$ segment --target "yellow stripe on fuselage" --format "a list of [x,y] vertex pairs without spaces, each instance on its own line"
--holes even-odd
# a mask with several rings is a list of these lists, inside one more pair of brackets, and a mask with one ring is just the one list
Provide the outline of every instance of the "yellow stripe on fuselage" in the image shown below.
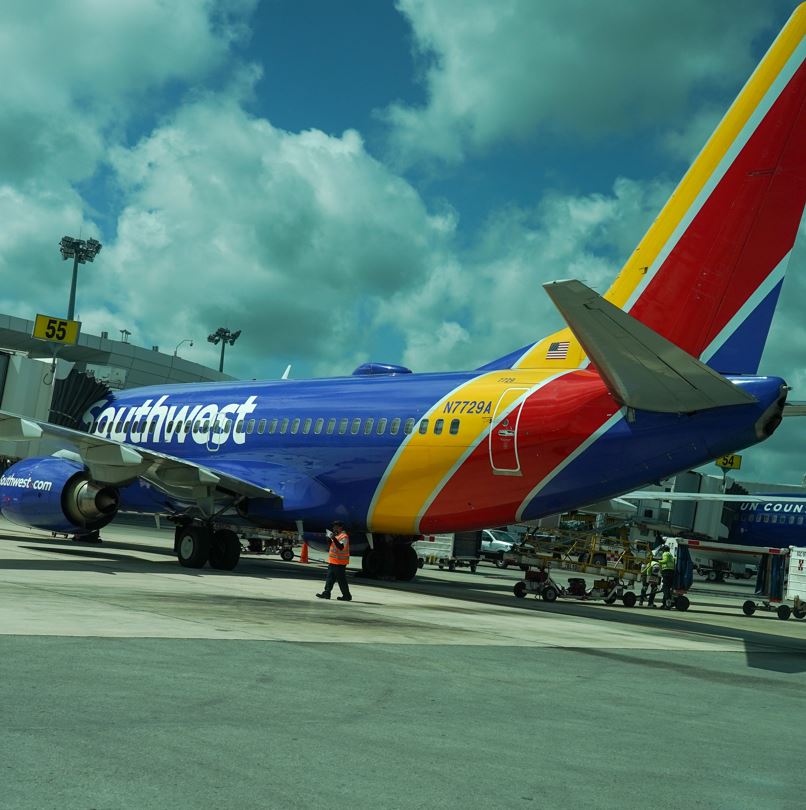
[[[429,419],[428,431],[422,435],[415,427],[391,462],[386,475],[379,485],[369,511],[368,522],[371,531],[401,534],[415,534],[421,516],[433,497],[471,449],[487,438],[489,425],[498,406],[498,417],[524,393],[523,389],[531,389],[553,377],[554,371],[517,371],[505,370],[486,373],[467,382],[438,401],[424,417]],[[434,435],[434,420],[445,419],[441,435]],[[449,431],[452,419],[459,419],[459,432],[453,436]],[[511,393],[499,404],[504,391],[521,388],[518,392]]]
[[[626,263],[604,297],[618,307],[624,307],[701,194],[703,190],[722,162],[731,146],[742,131],[794,52],[806,33],[806,3],[802,3],[795,11],[721,122],[664,207]],[[584,362],[585,354],[569,329],[565,328],[540,341],[517,362],[514,368],[577,368]],[[553,361],[546,360],[546,353],[551,342],[570,340],[567,359]]]

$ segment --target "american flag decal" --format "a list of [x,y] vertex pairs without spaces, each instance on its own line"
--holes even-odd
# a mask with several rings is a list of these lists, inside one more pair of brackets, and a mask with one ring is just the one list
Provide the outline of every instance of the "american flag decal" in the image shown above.
[[567,357],[570,341],[562,341],[558,342],[554,342],[549,345],[546,355],[546,359],[564,359]]

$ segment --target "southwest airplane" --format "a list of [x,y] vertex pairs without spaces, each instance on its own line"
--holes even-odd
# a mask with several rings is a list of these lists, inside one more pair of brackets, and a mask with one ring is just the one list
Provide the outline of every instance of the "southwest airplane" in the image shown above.
[[470,372],[415,374],[395,365],[367,364],[346,378],[163,386],[119,391],[89,409],[85,433],[11,414],[0,414],[0,438],[22,441],[55,436],[66,448],[53,456],[25,459],[12,466],[0,480],[0,508],[8,520],[47,531],[96,531],[122,510],[168,514],[177,523],[175,549],[182,566],[233,569],[241,549],[232,527],[238,523],[293,529],[318,537],[336,517],[346,523],[369,571],[390,551],[398,578],[412,578],[418,565],[410,543],[421,533],[468,530],[533,519],[610,498],[765,440],[780,424],[789,388],[782,378],[757,376],[758,366],[806,201],[806,3],[796,10],[604,297],[572,279],[544,285],[566,321],[565,329]]

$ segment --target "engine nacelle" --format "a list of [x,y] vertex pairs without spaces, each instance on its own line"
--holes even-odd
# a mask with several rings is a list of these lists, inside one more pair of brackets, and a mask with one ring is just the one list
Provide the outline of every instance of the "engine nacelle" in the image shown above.
[[119,504],[119,494],[115,487],[94,482],[81,464],[63,459],[48,457],[26,459],[11,466],[0,478],[0,511],[10,521],[19,525],[59,532],[71,532],[77,530],[97,530],[108,524],[116,515]]

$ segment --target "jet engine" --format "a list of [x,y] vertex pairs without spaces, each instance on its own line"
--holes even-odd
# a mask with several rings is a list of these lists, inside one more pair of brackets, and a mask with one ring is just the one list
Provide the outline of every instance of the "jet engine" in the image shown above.
[[108,524],[116,515],[119,505],[119,494],[115,487],[94,482],[80,463],[53,457],[25,459],[9,467],[0,478],[0,512],[10,521],[19,525],[58,532],[72,532],[76,530],[97,530]]

